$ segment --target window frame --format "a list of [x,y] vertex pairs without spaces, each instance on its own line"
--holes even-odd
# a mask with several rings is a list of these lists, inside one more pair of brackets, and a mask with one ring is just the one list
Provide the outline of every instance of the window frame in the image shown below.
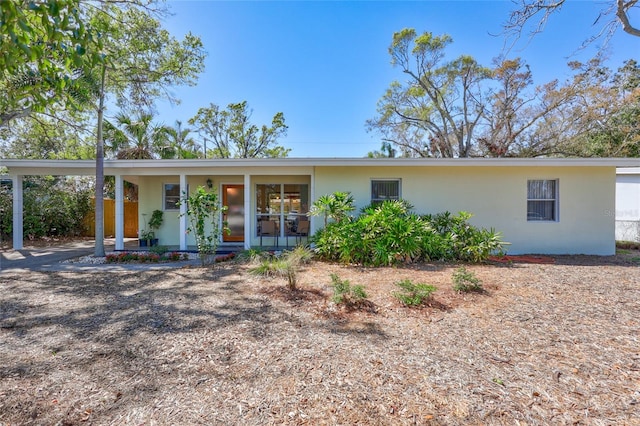
[[[560,210],[559,209],[559,179],[527,179],[526,196],[526,218],[527,222],[533,222],[550,223],[559,222],[560,218],[559,217]],[[553,198],[529,198],[530,189],[530,185],[534,182],[554,182],[554,191]],[[535,219],[530,217],[530,213],[538,213],[535,211],[530,211],[529,204],[531,202],[553,202],[553,218],[545,218]]]
[[[174,183],[168,182],[162,184],[162,203],[163,211],[179,211],[179,206],[175,206],[175,205],[181,201],[182,195],[181,189],[179,183]],[[167,208],[167,186],[169,185],[178,186],[178,193],[176,201],[172,203],[175,207],[176,208]],[[171,198],[175,197],[177,196],[172,195]]]
[[[402,178],[370,178],[370,204],[380,204],[388,200],[402,200]],[[397,183],[397,194],[398,192],[397,198],[374,198],[374,185],[381,182],[393,182]]]
[[[311,186],[309,183],[287,182],[273,183],[255,183],[254,187],[256,204],[256,210],[253,229],[254,237],[259,237],[258,227],[258,223],[265,218],[269,220],[276,216],[279,228],[279,237],[286,237],[285,226],[285,222],[297,219],[300,220],[306,220],[310,205]],[[279,201],[279,206],[276,211],[271,212],[258,211],[259,205],[259,191],[260,186],[273,187],[279,186],[279,192],[271,192],[271,194],[277,194]],[[287,211],[285,204],[286,195],[292,193],[286,191],[288,185],[306,187],[306,193],[304,197],[302,189],[300,187],[300,206],[305,200],[306,212],[301,207],[300,211],[294,210]],[[266,201],[270,204],[267,192],[264,193],[267,195]]]

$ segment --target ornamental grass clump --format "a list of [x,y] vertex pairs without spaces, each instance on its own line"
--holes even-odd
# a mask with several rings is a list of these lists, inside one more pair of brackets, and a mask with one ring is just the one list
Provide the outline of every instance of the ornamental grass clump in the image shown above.
[[292,250],[283,252],[280,256],[270,255],[266,257],[260,254],[258,265],[249,270],[251,274],[267,277],[282,277],[287,279],[289,290],[295,290],[297,285],[297,273],[301,265],[308,263],[312,259],[313,253],[306,247],[302,246],[298,246]]

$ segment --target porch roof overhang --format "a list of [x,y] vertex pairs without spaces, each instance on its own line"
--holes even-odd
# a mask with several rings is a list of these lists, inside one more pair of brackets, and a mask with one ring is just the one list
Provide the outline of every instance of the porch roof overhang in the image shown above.
[[[401,166],[412,167],[603,167],[634,168],[640,166],[640,159],[636,158],[457,158],[453,159],[433,158],[285,158],[271,159],[254,158],[250,159],[196,159],[174,160],[104,160],[104,175],[136,176],[177,174],[200,175],[211,174],[213,169],[216,173],[234,173],[243,174],[249,171],[257,174],[268,171],[272,174],[275,170],[285,175],[291,172],[302,173],[306,170],[312,171],[314,167],[395,167]],[[0,159],[0,167],[6,167],[10,175],[95,175],[96,160],[52,160]]]

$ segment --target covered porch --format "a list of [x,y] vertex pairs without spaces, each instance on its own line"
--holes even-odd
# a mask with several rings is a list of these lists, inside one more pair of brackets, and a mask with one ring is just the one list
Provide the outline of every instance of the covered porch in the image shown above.
[[[131,242],[125,248],[124,227],[124,181],[138,185],[138,214],[139,232],[146,229],[150,216],[155,209],[163,212],[163,225],[155,232],[160,244],[173,250],[192,251],[196,249],[195,238],[188,230],[190,226],[186,203],[180,203],[185,194],[191,193],[201,186],[217,192],[223,205],[229,206],[222,219],[231,231],[222,236],[220,243],[222,250],[235,250],[261,246],[270,249],[280,249],[306,242],[313,228],[311,219],[306,214],[314,197],[314,184],[313,167],[307,165],[291,166],[291,160],[285,169],[281,160],[226,159],[222,160],[104,160],[104,175],[115,177],[115,250],[123,250],[131,248]],[[23,246],[23,180],[25,176],[38,175],[75,176],[95,176],[95,160],[2,160],[3,166],[8,168],[13,188],[13,247],[20,250]]]

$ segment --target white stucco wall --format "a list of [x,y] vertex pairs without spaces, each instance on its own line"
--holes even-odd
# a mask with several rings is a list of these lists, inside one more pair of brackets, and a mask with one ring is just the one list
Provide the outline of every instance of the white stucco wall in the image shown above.
[[616,240],[625,241],[633,241],[640,242],[640,167],[630,168],[619,169],[616,179],[616,206],[615,210],[616,228]]
[[[502,233],[504,241],[511,243],[506,250],[511,254],[536,253],[559,254],[587,254],[610,255],[615,253],[614,226],[614,205],[615,169],[611,167],[593,167],[589,168],[571,167],[420,167],[349,167],[316,167],[315,182],[315,197],[338,190],[351,192],[359,208],[370,203],[370,183],[371,179],[396,178],[402,179],[401,189],[403,197],[413,204],[416,212],[422,214],[449,211],[453,213],[463,210],[475,214],[471,221],[475,225],[488,228],[494,228]],[[559,179],[559,220],[555,222],[537,222],[527,221],[527,183],[528,179]]]

